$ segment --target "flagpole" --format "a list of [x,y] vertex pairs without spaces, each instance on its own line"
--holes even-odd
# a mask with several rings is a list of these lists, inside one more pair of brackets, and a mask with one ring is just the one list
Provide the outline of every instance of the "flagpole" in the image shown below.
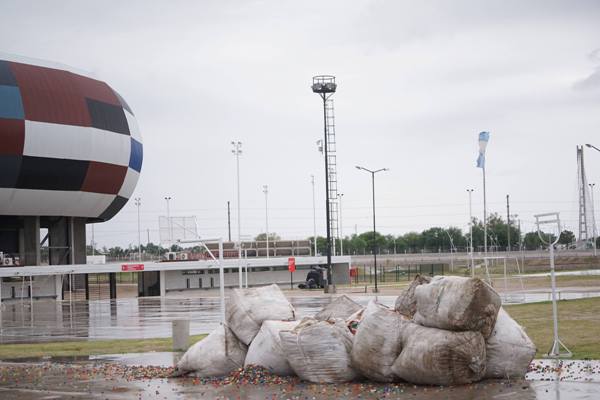
[[484,221],[483,219],[484,227],[484,256],[487,257],[487,212],[486,191],[486,173],[485,164],[484,162],[482,170],[483,176],[483,190],[484,212]]

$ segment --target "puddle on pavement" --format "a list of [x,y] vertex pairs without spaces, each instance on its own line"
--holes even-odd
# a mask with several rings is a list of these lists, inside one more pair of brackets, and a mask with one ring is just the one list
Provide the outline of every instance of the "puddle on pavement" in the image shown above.
[[[41,300],[32,301],[32,308],[29,302],[11,301],[3,301],[2,306],[0,332],[0,343],[53,342],[67,340],[107,339],[135,339],[171,337],[171,321],[178,319],[190,319],[190,335],[209,333],[217,327],[220,319],[219,299],[215,297],[193,298],[133,298],[112,300],[76,301],[71,304],[67,301]],[[291,296],[290,300],[296,309],[298,317],[314,315],[332,300],[331,296]],[[550,295],[546,293],[510,293],[505,299],[505,303],[545,301],[550,299]],[[561,293],[561,299],[582,298],[600,296],[600,292]],[[376,296],[360,295],[348,295],[360,304],[365,305]],[[396,296],[377,296],[378,302],[393,307]]]

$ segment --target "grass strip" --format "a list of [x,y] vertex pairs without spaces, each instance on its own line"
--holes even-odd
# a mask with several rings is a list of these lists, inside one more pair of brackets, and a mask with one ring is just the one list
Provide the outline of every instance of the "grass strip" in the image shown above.
[[[172,351],[172,338],[156,338],[154,339],[129,339],[107,340],[88,340],[40,343],[14,344],[4,344],[0,345],[0,360],[24,358],[59,357],[73,357],[108,354],[137,353],[151,352]],[[190,336],[190,344],[194,344],[208,335],[198,335]]]
[[[600,297],[559,301],[557,305],[559,318],[559,336],[562,341],[573,353],[573,359],[600,359]],[[505,306],[506,311],[520,324],[524,327],[527,333],[536,345],[538,350],[536,357],[541,358],[550,350],[553,340],[552,302],[545,302]]]

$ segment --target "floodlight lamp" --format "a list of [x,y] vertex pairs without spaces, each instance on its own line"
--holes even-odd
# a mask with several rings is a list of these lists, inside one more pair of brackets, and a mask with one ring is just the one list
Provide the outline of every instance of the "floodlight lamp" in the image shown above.
[[316,83],[311,86],[313,92],[316,93],[321,93],[323,88],[323,85],[318,83]]

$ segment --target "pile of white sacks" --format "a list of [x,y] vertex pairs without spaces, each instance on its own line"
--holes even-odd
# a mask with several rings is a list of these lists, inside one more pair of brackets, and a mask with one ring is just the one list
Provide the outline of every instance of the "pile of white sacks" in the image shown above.
[[379,382],[407,381],[416,384],[449,385],[470,383],[486,378],[523,377],[537,349],[520,326],[501,307],[501,299],[489,285],[477,278],[441,277],[429,278],[418,276],[396,302],[394,310],[372,300],[365,309],[344,295],[336,299],[315,316],[296,320],[295,310],[276,285],[247,289],[234,289],[226,304],[226,324],[222,324],[206,338],[189,348],[177,365],[178,374],[188,373],[202,377],[224,376],[236,369],[250,365],[262,366],[274,374],[283,376],[296,375],[303,380],[316,383],[339,383],[364,378]]

